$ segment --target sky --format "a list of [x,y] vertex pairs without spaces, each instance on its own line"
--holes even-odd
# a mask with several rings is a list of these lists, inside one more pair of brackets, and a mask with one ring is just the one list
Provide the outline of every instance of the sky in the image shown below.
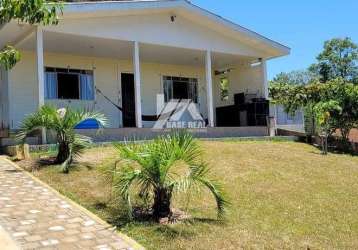
[[304,69],[316,61],[315,57],[322,51],[324,41],[337,37],[349,37],[356,43],[358,43],[358,0],[258,0],[254,1],[246,0],[191,0],[192,3],[211,11],[240,25],[250,29],[273,40],[281,43],[291,48],[291,54],[288,56],[272,60],[268,62],[268,78],[271,79],[278,73]]

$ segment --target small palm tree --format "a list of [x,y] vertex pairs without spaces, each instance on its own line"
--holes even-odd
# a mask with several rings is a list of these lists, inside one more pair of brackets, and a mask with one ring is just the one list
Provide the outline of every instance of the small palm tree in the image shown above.
[[82,122],[88,119],[95,119],[101,126],[105,126],[107,120],[103,114],[96,112],[90,112],[74,110],[69,108],[65,109],[58,109],[52,106],[44,105],[38,111],[26,117],[22,122],[19,133],[17,135],[17,139],[23,141],[28,134],[36,130],[44,128],[55,132],[58,145],[58,153],[56,159],[56,164],[62,164],[64,173],[69,173],[69,167],[73,161],[73,157],[80,155],[87,146],[92,142],[91,138],[75,133],[75,127]]
[[165,218],[171,216],[171,206],[173,195],[177,192],[184,192],[201,187],[205,187],[211,192],[215,199],[219,218],[223,216],[228,203],[223,192],[222,187],[218,182],[208,178],[209,168],[201,159],[202,152],[196,140],[188,133],[179,131],[169,135],[160,137],[152,142],[145,144],[115,144],[120,153],[121,159],[127,162],[114,174],[115,178],[114,187],[128,202],[131,210],[131,189],[135,190],[139,190],[139,197],[151,198],[153,202],[152,206],[153,216],[156,219]]

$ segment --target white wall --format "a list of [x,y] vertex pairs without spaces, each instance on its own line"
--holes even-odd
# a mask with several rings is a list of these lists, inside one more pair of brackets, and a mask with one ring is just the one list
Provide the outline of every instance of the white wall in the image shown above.
[[128,41],[138,41],[142,43],[146,43],[199,50],[210,50],[214,52],[218,52],[255,57],[255,58],[264,57],[265,53],[255,48],[255,46],[248,46],[239,41],[189,20],[178,14],[174,23],[170,21],[171,13],[157,13],[155,14],[146,14],[125,16],[94,18],[78,19],[71,19],[61,20],[57,26],[46,26],[43,30],[92,37],[123,40]]
[[[121,73],[133,72],[132,62],[105,58],[86,57],[49,53],[45,53],[45,66],[52,67],[58,67],[78,69],[94,69],[95,84],[102,92],[114,102],[121,106],[121,88],[120,77]],[[9,106],[9,118],[10,128],[16,129],[26,115],[34,112],[37,108],[37,101],[38,97],[36,76],[35,53],[27,51],[22,51],[22,60],[10,71],[9,78],[10,85],[9,92],[10,105]],[[199,84],[199,108],[204,118],[207,118],[205,67],[200,67],[177,65],[170,65],[150,63],[141,63],[142,91],[142,111],[143,115],[156,115],[156,100],[157,94],[162,93],[162,75],[187,77],[194,78],[198,78]],[[258,93],[263,95],[263,72],[261,66],[252,67],[247,63],[240,63],[242,64],[233,66],[234,70],[227,74],[229,81],[229,101],[221,101],[220,96],[220,76],[213,76],[214,107],[226,106],[234,104],[233,95],[241,92]],[[110,120],[109,128],[116,128],[122,127],[122,119],[120,111],[97,93],[95,101],[74,101],[58,100],[54,101],[46,99],[46,103],[52,103],[60,107],[64,107],[68,106],[86,108],[90,110],[97,110],[103,112]],[[144,127],[151,127],[153,122],[144,122]]]
[[35,54],[22,53],[22,58],[20,62],[9,72],[9,109],[10,129],[18,128],[21,122],[25,116],[35,111],[37,107],[38,103],[37,79],[36,74],[37,75]]
[[289,114],[285,111],[283,106],[281,105],[270,105],[270,115],[274,116],[276,120],[276,128],[280,128],[288,130],[299,131],[305,132],[305,129],[304,113],[303,109],[297,110],[294,115]]
[[9,126],[9,114],[8,107],[9,109],[8,89],[8,73],[4,68],[0,68],[0,129],[3,128],[8,128]]
[[4,118],[3,111],[3,103],[4,101],[2,97],[4,96],[2,96],[3,92],[3,89],[5,85],[5,71],[4,69],[0,67],[0,97],[1,95],[0,100],[0,128],[4,126],[2,126],[3,122],[3,116]]
[[[232,66],[233,70],[225,75],[215,76],[213,82],[214,99],[216,107],[227,106],[234,104],[234,95],[243,92],[253,94],[257,93],[259,97],[264,97],[264,78],[262,65],[252,67],[249,62],[244,62],[234,66]],[[223,102],[220,97],[220,81],[222,77],[227,77],[229,81],[229,100]]]
[[[45,66],[54,67],[59,67],[90,70],[94,68],[95,85],[107,96],[116,103],[121,104],[121,94],[120,73],[133,72],[132,62],[112,59],[74,56],[61,54],[45,53],[44,58],[44,62]],[[16,129],[26,115],[34,112],[37,108],[37,101],[38,97],[36,77],[35,54],[32,52],[22,51],[22,59],[10,72],[10,112],[11,128]],[[199,78],[199,93],[200,111],[206,118],[207,114],[206,103],[205,72],[203,67],[199,67],[176,65],[168,65],[148,63],[142,63],[141,68],[142,86],[141,90],[142,94],[142,111],[143,115],[156,115],[156,95],[162,92],[162,85],[161,76],[166,75]],[[46,100],[46,103],[52,103],[62,107],[68,106],[86,108],[92,110],[94,109],[103,112],[110,120],[109,128],[116,128],[122,127],[122,120],[120,112],[111,104],[97,93],[95,101],[72,101],[58,100],[54,101]],[[148,127],[152,123],[143,124]]]

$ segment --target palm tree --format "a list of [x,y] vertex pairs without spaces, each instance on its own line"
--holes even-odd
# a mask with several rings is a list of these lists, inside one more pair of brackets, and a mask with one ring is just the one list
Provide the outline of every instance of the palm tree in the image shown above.
[[214,180],[208,177],[209,169],[206,163],[201,160],[202,152],[196,140],[188,133],[178,131],[166,136],[162,136],[150,143],[142,144],[117,144],[115,145],[119,152],[122,160],[126,162],[114,175],[114,187],[127,201],[131,210],[131,190],[139,190],[139,197],[150,197],[153,202],[152,206],[153,216],[157,220],[171,216],[171,205],[173,194],[180,192],[184,192],[203,187],[207,188],[211,193],[215,199],[217,207],[218,217],[222,218],[229,203],[224,194],[221,184]]
[[17,139],[23,141],[29,133],[39,129],[47,129],[55,132],[58,145],[58,153],[56,159],[56,164],[62,164],[64,174],[69,172],[69,167],[73,161],[73,157],[80,155],[83,151],[92,141],[90,137],[85,136],[75,133],[75,127],[80,123],[88,119],[94,119],[98,122],[100,126],[105,126],[107,121],[107,120],[103,114],[96,112],[90,112],[75,110],[69,108],[56,110],[58,109],[52,106],[44,105],[38,111],[26,117],[23,121],[20,127],[20,130],[17,135]]

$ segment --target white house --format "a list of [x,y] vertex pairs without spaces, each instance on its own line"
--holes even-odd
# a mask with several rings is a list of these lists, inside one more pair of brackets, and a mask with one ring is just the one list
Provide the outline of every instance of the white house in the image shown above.
[[[197,107],[213,136],[228,135],[256,135],[265,134],[267,130],[263,121],[264,112],[241,106],[237,109],[238,102],[243,105],[250,102],[262,101],[268,97],[266,62],[271,59],[289,54],[289,48],[190,3],[184,0],[139,0],[129,1],[66,3],[58,26],[31,26],[16,21],[0,26],[0,47],[10,44],[20,49],[22,53],[22,60],[10,71],[1,70],[0,87],[0,96],[1,108],[0,117],[2,129],[16,130],[25,116],[33,112],[42,104],[52,104],[61,107],[79,107],[103,112],[111,121],[107,129],[108,134],[122,134],[148,132],[153,126],[158,115],[158,106],[166,103],[173,99],[190,99]],[[253,116],[252,112],[260,112],[262,122],[256,124],[259,116]],[[226,130],[214,127],[232,127]]]

